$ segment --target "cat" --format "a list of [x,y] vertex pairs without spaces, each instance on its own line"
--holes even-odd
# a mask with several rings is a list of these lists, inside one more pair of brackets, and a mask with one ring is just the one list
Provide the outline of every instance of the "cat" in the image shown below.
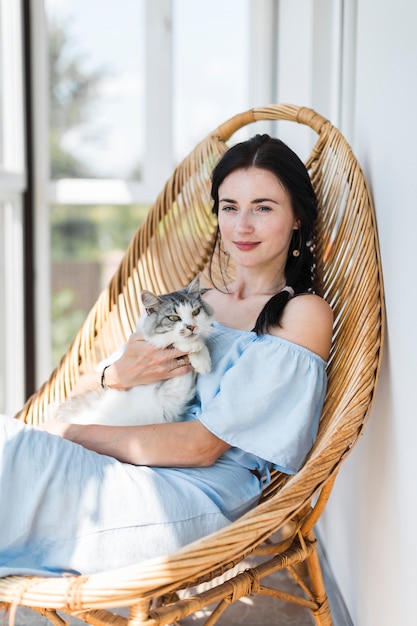
[[213,319],[213,309],[201,298],[205,290],[200,289],[199,275],[184,289],[159,296],[149,291],[143,291],[141,297],[144,308],[136,329],[145,339],[158,348],[174,347],[188,355],[193,371],[186,374],[152,384],[139,385],[128,390],[104,389],[100,388],[68,399],[60,405],[55,413],[54,418],[61,421],[82,424],[132,425],[141,424],[153,424],[180,420],[194,395],[196,373],[204,374],[210,371],[211,365],[210,353],[204,341],[210,333]]

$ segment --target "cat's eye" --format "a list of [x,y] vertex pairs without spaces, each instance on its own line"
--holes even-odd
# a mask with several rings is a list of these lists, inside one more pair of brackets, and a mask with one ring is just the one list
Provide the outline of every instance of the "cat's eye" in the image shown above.
[[192,311],[192,315],[195,317],[200,313],[201,309],[201,307],[200,307],[196,308],[196,309]]
[[181,320],[180,316],[176,315],[170,315],[169,314],[168,319],[173,322],[177,322]]

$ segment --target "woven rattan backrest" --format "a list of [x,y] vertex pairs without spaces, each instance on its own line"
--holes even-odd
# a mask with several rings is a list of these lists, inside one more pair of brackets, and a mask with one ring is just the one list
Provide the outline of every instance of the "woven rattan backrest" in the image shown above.
[[[285,496],[288,489],[288,510],[293,510],[295,497],[298,509],[330,478],[356,441],[370,412],[379,370],[384,326],[382,280],[374,213],[368,188],[358,163],[340,132],[325,119],[310,109],[287,105],[276,105],[249,111],[233,118],[210,134],[176,169],[133,239],[116,273],[97,301],[61,363],[41,389],[30,398],[19,417],[30,423],[37,423],[44,419],[50,405],[65,398],[82,372],[89,369],[123,343],[136,324],[139,311],[140,288],[146,287],[161,293],[183,286],[206,267],[213,243],[216,227],[209,196],[211,169],[227,148],[226,141],[241,127],[259,120],[286,120],[309,126],[317,132],[318,138],[307,164],[319,201],[319,215],[316,242],[318,289],[331,305],[335,313],[334,338],[328,369],[329,383],[318,439],[304,468],[281,489],[278,522],[285,513]],[[279,476],[269,489],[273,493]]]

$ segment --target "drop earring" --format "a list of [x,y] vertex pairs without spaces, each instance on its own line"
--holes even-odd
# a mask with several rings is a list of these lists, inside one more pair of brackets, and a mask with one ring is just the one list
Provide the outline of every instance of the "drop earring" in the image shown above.
[[298,231],[294,232],[293,239],[294,240],[296,236],[296,232],[298,233],[298,241],[297,245],[294,241],[294,247],[292,251],[292,255],[295,257],[299,257],[300,256],[301,240],[301,234],[299,229],[296,230]]

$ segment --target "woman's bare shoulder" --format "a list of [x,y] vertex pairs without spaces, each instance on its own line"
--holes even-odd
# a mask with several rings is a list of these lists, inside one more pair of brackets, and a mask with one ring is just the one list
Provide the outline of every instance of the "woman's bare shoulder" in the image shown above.
[[313,294],[303,294],[291,299],[286,306],[279,326],[270,329],[270,333],[281,337],[303,346],[319,355],[327,361],[331,345],[333,324],[333,313],[329,304],[322,298]]
[[309,293],[304,293],[306,294],[301,294],[295,297],[290,300],[289,305],[295,310],[296,306],[300,310],[305,310],[311,313],[317,312],[315,313],[322,315],[327,315],[331,316],[333,322],[333,313],[331,308],[327,301],[321,297],[315,294]]

